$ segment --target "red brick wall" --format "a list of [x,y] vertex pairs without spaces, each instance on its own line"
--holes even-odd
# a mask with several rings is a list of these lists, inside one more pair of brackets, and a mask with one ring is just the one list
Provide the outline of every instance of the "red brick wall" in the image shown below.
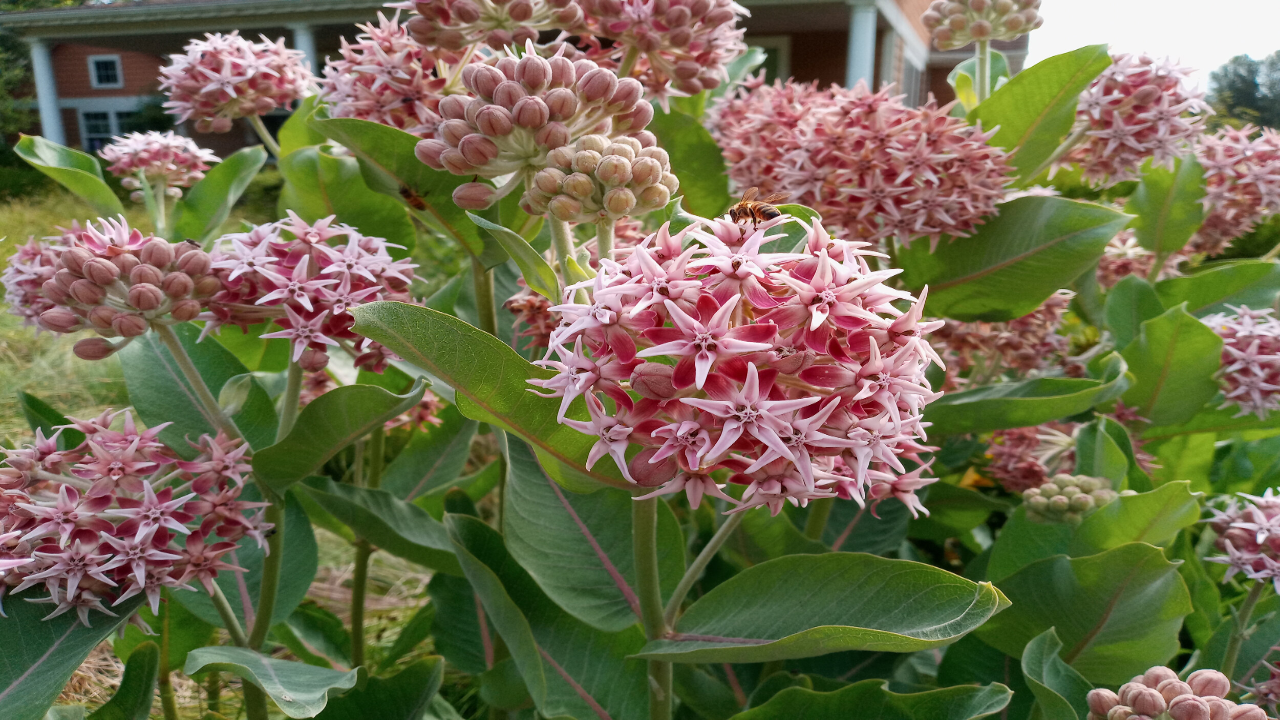
[[897,4],[907,18],[911,23],[921,40],[927,43],[930,42],[930,32],[920,23],[920,16],[928,9],[933,0],[897,0]]
[[[60,44],[53,49],[52,55],[59,96],[63,98],[129,96],[153,94],[157,92],[159,71],[163,60],[157,56],[140,52],[126,51],[75,44]],[[93,89],[90,79],[88,58],[93,55],[120,55],[124,87],[116,89]]]
[[844,82],[848,32],[839,32],[818,32],[798,33],[791,35],[791,73],[797,81],[806,82],[817,80],[820,87],[826,87],[833,83],[841,86]]
[[81,142],[77,110],[65,108],[60,110],[63,127],[68,147],[81,147]]

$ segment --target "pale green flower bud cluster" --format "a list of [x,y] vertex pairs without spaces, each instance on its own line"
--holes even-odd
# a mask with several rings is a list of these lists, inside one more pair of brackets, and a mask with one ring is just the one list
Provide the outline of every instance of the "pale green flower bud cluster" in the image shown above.
[[1108,480],[1094,477],[1058,474],[1039,487],[1026,490],[1022,495],[1028,518],[1039,522],[1064,522],[1077,525],[1088,514],[1122,495],[1135,493],[1128,491],[1117,493],[1112,489]]
[[961,48],[977,41],[1010,40],[1037,28],[1043,23],[1043,18],[1037,13],[1042,0],[936,0],[921,17],[921,21],[930,32],[936,46],[943,51]]
[[570,145],[552,150],[548,155],[548,167],[536,173],[520,202],[526,212],[535,215],[551,214],[556,219],[568,222],[587,223],[606,219],[614,221],[626,216],[643,214],[665,207],[679,187],[677,178],[671,171],[668,153],[659,147],[644,147],[632,137],[609,138],[602,135],[587,135]]
[[1184,682],[1170,667],[1156,666],[1121,686],[1118,692],[1103,688],[1094,689],[1087,694],[1088,720],[1269,720],[1266,712],[1256,705],[1242,704],[1226,699],[1232,688],[1230,680],[1222,673],[1213,669],[1201,669],[1190,674]]

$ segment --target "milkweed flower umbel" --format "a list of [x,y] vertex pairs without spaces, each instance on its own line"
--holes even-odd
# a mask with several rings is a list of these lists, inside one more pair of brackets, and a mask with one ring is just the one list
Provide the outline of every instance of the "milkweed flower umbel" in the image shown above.
[[1255,138],[1256,128],[1248,126],[1240,129],[1225,128],[1212,135],[1201,135],[1196,144],[1196,157],[1204,171],[1206,194],[1202,201],[1206,212],[1205,220],[1188,244],[1188,250],[1212,256],[1222,253],[1233,240],[1253,230],[1258,222],[1280,210],[1280,136],[1273,129],[1263,129]]
[[1229,313],[1216,313],[1201,320],[1223,339],[1222,366],[1220,376],[1224,397],[1222,408],[1235,407],[1238,411],[1236,418],[1252,414],[1263,420],[1272,412],[1280,409],[1280,321],[1273,317],[1271,309],[1253,310],[1243,305]]
[[102,148],[98,154],[109,163],[107,170],[122,180],[122,185],[131,191],[141,188],[140,178],[153,186],[163,187],[168,196],[181,197],[182,188],[189,187],[203,178],[211,163],[220,161],[212,151],[198,147],[195,142],[170,131],[163,133],[152,131],[143,133],[132,133],[114,138],[112,143]]
[[944,51],[962,48],[976,41],[1012,40],[1041,26],[1044,20],[1038,13],[1041,0],[935,0],[921,17],[921,23],[930,31],[936,48]]
[[287,48],[282,38],[272,42],[264,38],[259,42],[249,41],[234,31],[228,34],[206,34],[205,40],[193,40],[184,49],[184,54],[172,54],[170,64],[161,69],[161,90],[170,97],[164,105],[181,122],[194,118],[198,132],[229,132],[235,119],[266,114],[278,108],[283,108],[306,95],[313,81],[302,52]]
[[[745,485],[739,510],[766,505],[775,515],[786,501],[802,505],[813,499],[839,497],[873,505],[895,496],[918,513],[914,490],[928,484],[923,409],[935,396],[923,374],[928,365],[939,360],[924,338],[937,324],[920,320],[924,302],[883,283],[897,271],[872,271],[866,243],[834,240],[818,221],[803,226],[807,238],[799,253],[765,253],[761,244],[780,237],[781,224],[800,222],[786,216],[745,228],[726,218],[700,222],[673,235],[666,225],[634,247],[624,260],[600,259],[600,271],[592,280],[567,288],[563,303],[550,309],[561,315],[542,364],[556,374],[529,382],[560,401],[560,421],[598,439],[591,462],[610,456],[627,479],[660,495],[684,491],[695,505],[706,495],[729,498],[711,473],[727,469],[730,482]],[[632,458],[624,457],[630,442],[643,448]],[[586,416],[572,411],[585,403]]]
[[406,27],[416,41],[425,46],[455,51],[471,46],[484,44],[497,52],[513,44],[518,46],[537,40],[540,31],[556,29],[572,31],[582,30],[583,8],[574,0],[423,0],[391,4],[389,7],[416,11],[417,15],[406,22]]

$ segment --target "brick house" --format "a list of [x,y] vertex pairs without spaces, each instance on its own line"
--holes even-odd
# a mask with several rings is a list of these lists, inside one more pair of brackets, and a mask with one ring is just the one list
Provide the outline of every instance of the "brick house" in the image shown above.
[[[385,0],[119,0],[115,2],[2,14],[0,24],[23,38],[30,47],[42,135],[62,143],[95,151],[121,130],[121,123],[157,95],[159,68],[191,38],[206,32],[240,29],[246,36],[284,37],[308,56],[313,68],[321,66],[326,55],[337,52],[340,37],[355,35],[354,24],[373,20]],[[862,78],[877,86],[891,81],[915,103],[931,92],[945,102],[952,94],[944,78],[956,64],[971,55],[964,51],[940,53],[930,47],[927,33],[917,20],[931,0],[740,0],[752,13],[744,22],[748,43],[766,48],[769,75],[850,86]],[[199,136],[190,128],[183,128],[203,145],[224,154],[255,140],[246,132]],[[1016,71],[1026,55],[1026,35],[1017,44],[1003,48]]]

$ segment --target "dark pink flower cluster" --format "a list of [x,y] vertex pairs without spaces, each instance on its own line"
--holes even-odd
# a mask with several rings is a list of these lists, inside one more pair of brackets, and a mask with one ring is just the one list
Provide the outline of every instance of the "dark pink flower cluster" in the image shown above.
[[1194,671],[1183,681],[1175,671],[1165,666],[1155,666],[1121,686],[1118,692],[1105,688],[1093,689],[1087,694],[1088,720],[1143,720],[1159,718],[1173,720],[1268,720],[1267,713],[1255,704],[1242,704],[1226,699],[1232,692],[1232,682],[1225,674],[1213,669],[1202,669]]
[[612,72],[585,58],[575,62],[558,55],[547,60],[528,51],[522,58],[502,57],[495,65],[473,64],[463,68],[462,79],[471,96],[450,96],[440,100],[439,111],[444,119],[436,139],[421,140],[416,149],[417,157],[428,166],[455,174],[488,178],[513,175],[499,190],[483,182],[465,183],[454,192],[454,201],[466,209],[481,209],[530,180],[535,173],[549,165],[551,151],[571,145],[586,135],[599,135],[611,141],[628,136],[642,148],[655,146],[656,138],[644,129],[653,117],[653,107],[643,100],[643,89],[639,82],[629,78],[621,80]]
[[1068,291],[1058,291],[1033,312],[1008,322],[965,322],[948,320],[931,335],[930,341],[947,362],[950,382],[961,383],[960,374],[973,368],[985,385],[1009,371],[1022,375],[1064,363],[1069,339],[1057,332],[1073,295]]
[[1044,20],[1037,12],[1042,0],[935,0],[921,17],[921,23],[930,30],[934,43],[939,50],[953,50],[962,48],[976,41],[989,41],[993,40],[1010,41],[1041,26]]
[[198,132],[228,132],[236,118],[262,115],[289,105],[307,94],[313,81],[302,52],[287,48],[282,37],[273,43],[265,38],[256,43],[239,36],[238,30],[227,34],[206,34],[205,40],[193,40],[184,48],[185,53],[171,55],[171,63],[161,69],[161,90],[170,97],[164,105],[181,122],[194,118]]
[[1228,581],[1238,573],[1252,580],[1272,581],[1280,591],[1280,497],[1275,496],[1269,487],[1261,496],[1239,494],[1237,498],[1228,498],[1220,508],[1211,508],[1210,526],[1218,536],[1215,541],[1215,547],[1226,555],[1206,557],[1208,561],[1225,564],[1229,567],[1223,581]]
[[[240,440],[204,435],[193,446],[199,454],[185,462],[156,438],[166,424],[140,431],[129,412],[108,412],[89,420],[74,420],[47,438],[39,430],[34,444],[3,451],[7,458],[0,468],[0,595],[20,593],[32,587],[42,587],[48,594],[32,601],[54,604],[50,618],[75,610],[81,622],[89,626],[91,610],[113,615],[105,603],[116,605],[141,593],[157,613],[162,588],[187,589],[196,580],[210,593],[219,572],[240,570],[222,559],[246,535],[266,549],[265,536],[273,526],[263,521],[263,503],[240,500],[249,466],[248,447]],[[68,430],[84,433],[86,439],[75,448],[59,449],[59,441]],[[123,414],[120,430],[111,428]]]
[[935,245],[941,236],[966,237],[987,216],[997,214],[1010,171],[1005,151],[986,144],[991,134],[950,115],[951,104],[940,108],[932,101],[919,108],[908,108],[886,88],[873,94],[861,82],[856,88],[819,90],[815,84],[788,83],[754,84],[718,101],[709,114],[708,124],[730,166],[729,176],[738,188],[758,187],[762,195],[779,192],[791,193],[790,201],[814,207],[842,238],[862,240],[896,238],[904,244],[925,236]]
[[1061,160],[1059,166],[1079,164],[1086,182],[1107,185],[1138,178],[1142,164],[1150,158],[1155,165],[1171,166],[1177,156],[1186,150],[1200,131],[1204,113],[1210,111],[1201,93],[1186,86],[1188,70],[1168,59],[1156,60],[1147,55],[1113,54],[1112,65],[1080,96],[1077,113],[1077,132],[1084,132],[1083,140]]
[[[711,476],[719,468],[732,471],[730,482],[746,485],[738,510],[767,505],[775,515],[785,503],[832,497],[877,502],[896,496],[916,512],[923,509],[913,492],[934,480],[925,478],[923,407],[937,397],[923,375],[930,362],[940,362],[924,337],[938,323],[920,321],[924,303],[883,283],[897,271],[872,271],[866,243],[834,240],[818,221],[804,226],[809,236],[801,253],[761,253],[761,245],[776,237],[779,224],[799,221],[783,216],[759,225],[740,226],[727,218],[703,221],[672,236],[665,225],[618,262],[604,257],[594,279],[566,289],[559,328],[551,335],[548,357],[538,363],[556,372],[551,378],[529,381],[560,400],[560,422],[598,438],[588,462],[610,455],[627,479],[660,495],[684,490],[695,507],[706,494],[736,503]],[[566,415],[579,397],[584,400],[590,421],[580,421]],[[628,462],[625,452],[631,442],[645,448]],[[904,313],[890,303],[901,301],[912,303]],[[618,409],[608,412],[605,397]]]
[[170,131],[163,133],[151,131],[144,133],[133,133],[114,138],[112,143],[102,148],[98,154],[109,163],[108,171],[122,180],[122,185],[127,189],[134,190],[133,199],[138,202],[143,199],[140,189],[143,181],[170,197],[182,197],[182,188],[191,186],[203,178],[211,163],[220,161],[212,151],[201,148],[190,139]]
[[1206,194],[1203,200],[1206,213],[1205,221],[1188,245],[1190,251],[1212,256],[1222,253],[1233,240],[1251,231],[1259,221],[1280,210],[1280,134],[1271,129],[1265,129],[1255,137],[1256,129],[1248,125],[1243,129],[1224,128],[1214,135],[1201,135],[1197,143],[1196,156],[1204,171]]
[[1018,494],[1043,485],[1058,472],[1070,471],[1074,466],[1076,424],[1055,422],[1040,426],[998,430],[993,433],[988,452],[992,462],[984,469],[1008,492]]
[[1224,396],[1222,408],[1235,407],[1238,411],[1236,418],[1252,414],[1263,420],[1273,411],[1280,409],[1280,320],[1273,318],[1271,309],[1255,310],[1243,306],[1238,308],[1232,307],[1233,313],[1215,313],[1201,320],[1224,340],[1220,375]]
[[[222,324],[248,325],[271,320],[284,329],[261,336],[291,340],[293,360],[314,373],[328,365],[327,348],[349,343],[348,348],[363,339],[350,330],[354,320],[348,310],[356,305],[386,299],[408,300],[415,264],[391,257],[389,248],[396,247],[384,239],[364,235],[350,226],[335,223],[335,215],[308,224],[290,210],[288,219],[219,238],[211,262],[221,288],[211,299],[206,335]],[[356,362],[360,367],[380,371],[391,356],[382,346],[366,341]]]
[[466,58],[450,51],[427,48],[412,39],[407,29],[398,22],[398,14],[390,19],[380,13],[378,24],[358,25],[362,32],[353,43],[343,37],[339,57],[330,59],[325,66],[320,93],[329,104],[331,117],[363,119],[390,126],[424,138],[434,137],[442,120],[438,113],[439,101],[446,95],[464,93],[460,78],[461,64],[479,58],[473,54]]
[[584,30],[582,7],[574,0],[422,0],[387,4],[388,7],[416,11],[417,15],[405,24],[416,41],[427,47],[456,51],[472,46],[485,45],[499,52],[512,45],[520,46],[537,41],[540,31],[559,29],[570,31]]
[[67,248],[67,239],[64,235],[48,237],[42,240],[30,238],[26,244],[18,247],[9,257],[4,270],[0,275],[0,283],[5,289],[4,300],[11,314],[23,318],[25,326],[36,325],[39,314],[54,307],[54,303],[43,295],[43,284],[52,280],[60,267],[59,257]]
[[[101,219],[83,229],[74,227],[55,243],[31,245],[14,257],[4,279],[7,292],[19,313],[29,318],[37,314],[40,327],[60,334],[88,329],[100,336],[79,341],[73,349],[81,359],[96,360],[107,357],[157,323],[170,324],[195,319],[221,285],[212,272],[210,256],[192,242],[172,243],[130,228],[123,219]],[[34,291],[34,281],[52,269],[52,274]]]
[[[1143,278],[1148,277],[1155,262],[1155,253],[1140,246],[1135,231],[1131,229],[1124,229],[1108,243],[1098,264],[1096,277],[1101,286],[1109,289],[1125,276],[1134,275]],[[1182,252],[1171,253],[1156,279],[1163,279],[1179,276],[1178,265],[1187,259],[1187,254]]]

